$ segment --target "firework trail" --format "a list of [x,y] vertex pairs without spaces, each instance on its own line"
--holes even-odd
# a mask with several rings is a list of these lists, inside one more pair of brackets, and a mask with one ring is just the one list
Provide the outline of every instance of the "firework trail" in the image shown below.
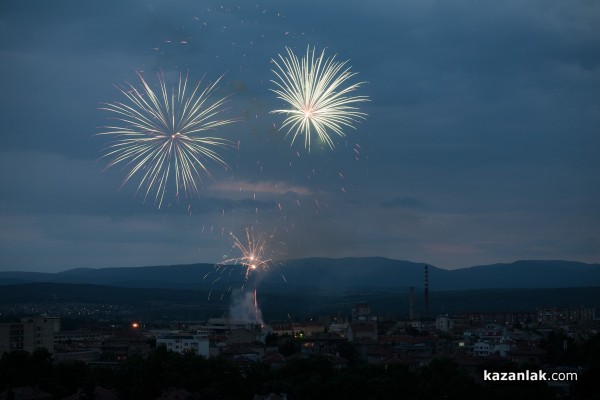
[[277,88],[271,90],[281,99],[288,103],[289,108],[273,110],[271,113],[287,115],[280,129],[288,127],[287,135],[292,134],[292,145],[299,136],[304,136],[305,147],[310,151],[313,136],[333,149],[334,145],[332,134],[345,138],[344,127],[354,128],[354,123],[358,120],[366,118],[366,114],[359,111],[353,104],[369,101],[368,96],[354,96],[350,94],[358,89],[364,82],[344,86],[346,82],[357,73],[350,72],[350,67],[346,67],[347,61],[341,62],[335,61],[335,56],[325,59],[325,49],[320,56],[315,57],[315,48],[311,49],[308,45],[305,58],[300,59],[286,46],[287,58],[279,54],[281,64],[275,60],[271,60],[278,69],[273,71],[278,79],[270,81],[275,84]]
[[202,183],[202,175],[212,176],[206,164],[209,160],[224,167],[228,167],[216,150],[232,146],[231,142],[225,139],[206,135],[206,132],[236,121],[235,119],[220,119],[219,116],[228,97],[212,101],[211,97],[221,77],[211,84],[201,87],[202,80],[188,90],[188,76],[180,76],[178,85],[168,90],[163,75],[158,75],[160,91],[156,93],[139,72],[138,74],[142,84],[140,90],[128,83],[126,87],[117,87],[128,101],[105,104],[100,108],[116,115],[117,125],[103,127],[107,130],[98,134],[113,137],[114,141],[107,146],[102,157],[111,159],[106,168],[121,164],[124,169],[129,169],[122,186],[135,176],[140,178],[136,193],[144,190],[144,201],[155,191],[154,202],[160,209],[164,198],[168,181],[174,179],[175,194],[178,199],[182,189],[186,196],[192,193],[199,195],[197,180]]
[[254,298],[254,304],[255,320],[258,321],[259,321],[259,311],[257,299],[256,288],[256,283],[254,286],[254,290],[253,294]]

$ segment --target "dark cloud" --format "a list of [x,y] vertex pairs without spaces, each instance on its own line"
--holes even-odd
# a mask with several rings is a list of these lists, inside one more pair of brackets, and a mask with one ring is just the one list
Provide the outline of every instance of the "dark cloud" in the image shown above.
[[395,198],[390,200],[383,201],[381,204],[382,207],[387,208],[421,208],[425,206],[425,204],[417,199],[410,197],[403,197],[399,198]]

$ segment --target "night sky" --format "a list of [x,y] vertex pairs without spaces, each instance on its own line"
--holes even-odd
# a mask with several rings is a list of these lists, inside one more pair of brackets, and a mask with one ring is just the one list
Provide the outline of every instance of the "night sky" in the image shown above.
[[[72,268],[215,263],[233,254],[231,232],[240,237],[248,226],[268,238],[269,252],[279,258],[381,256],[453,268],[523,259],[561,259],[600,263],[600,2],[580,0],[364,1],[351,0],[224,2],[195,0],[129,1],[86,0],[3,0],[0,4],[0,135],[0,270],[60,271]],[[136,193],[136,179],[120,188],[126,172],[117,167],[103,171],[108,160],[100,158],[108,138],[96,135],[110,122],[101,104],[125,100],[115,85],[139,84],[138,71],[155,87],[161,70],[170,83],[189,71],[190,81],[212,81],[225,73],[217,95],[231,95],[224,117],[241,120],[216,132],[240,146],[220,152],[230,169],[209,163],[215,180],[204,179],[201,196],[175,198],[171,191],[160,209]],[[269,111],[285,106],[272,92],[273,60],[288,47],[301,56],[309,45],[345,61],[358,73],[351,82],[366,81],[356,93],[372,100],[359,106],[369,116],[336,141],[335,150],[316,147],[308,153],[301,142],[293,145],[280,128],[284,118]]]

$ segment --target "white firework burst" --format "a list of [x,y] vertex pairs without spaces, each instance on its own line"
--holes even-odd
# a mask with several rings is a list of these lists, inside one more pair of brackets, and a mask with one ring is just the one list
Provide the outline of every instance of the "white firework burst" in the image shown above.
[[359,111],[354,105],[361,102],[369,101],[368,96],[355,96],[350,94],[366,82],[359,82],[346,86],[347,81],[355,75],[346,65],[348,61],[340,62],[336,61],[334,56],[326,59],[324,49],[319,56],[315,56],[315,48],[311,49],[308,45],[305,58],[299,59],[291,49],[286,47],[287,53],[287,58],[279,54],[280,63],[272,59],[278,70],[273,70],[278,79],[270,81],[275,84],[277,88],[271,90],[281,99],[288,103],[289,108],[274,110],[270,113],[285,114],[286,118],[280,129],[288,128],[287,135],[292,134],[292,145],[298,137],[303,135],[305,147],[310,151],[313,134],[322,143],[327,144],[332,150],[334,146],[332,134],[345,138],[344,127],[355,128],[354,123],[366,117],[365,113]]
[[202,182],[202,175],[211,177],[207,160],[227,168],[226,164],[216,150],[231,146],[231,141],[222,138],[206,135],[207,132],[236,121],[235,119],[220,119],[219,115],[224,109],[227,97],[212,101],[211,97],[216,86],[222,77],[202,88],[202,81],[198,82],[192,89],[188,91],[188,76],[180,76],[178,85],[168,90],[163,75],[158,74],[160,93],[155,93],[142,75],[138,73],[142,85],[140,90],[128,83],[125,87],[118,87],[128,101],[105,104],[100,108],[117,115],[114,119],[120,123],[111,126],[103,127],[107,130],[97,135],[113,136],[115,140],[108,145],[102,158],[111,158],[106,168],[120,164],[129,171],[124,179],[122,186],[135,176],[140,177],[137,193],[141,190],[145,191],[144,202],[155,191],[154,202],[160,209],[164,198],[168,181],[174,179],[175,196],[179,198],[181,189],[187,197],[190,193],[199,194],[198,183]]

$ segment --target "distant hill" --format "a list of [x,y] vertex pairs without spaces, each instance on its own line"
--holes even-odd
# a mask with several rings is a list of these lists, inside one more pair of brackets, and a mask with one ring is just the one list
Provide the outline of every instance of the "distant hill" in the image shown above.
[[[36,309],[51,313],[62,311],[65,316],[70,316],[61,305],[72,303],[95,304],[108,304],[131,307],[131,313],[142,316],[149,321],[155,318],[186,319],[202,319],[227,313],[231,303],[230,294],[208,296],[207,291],[199,290],[128,288],[83,284],[43,283],[5,285],[0,292],[0,306],[15,304],[41,304]],[[430,296],[430,316],[442,313],[512,311],[533,311],[539,307],[553,306],[570,307],[577,306],[600,307],[600,287],[537,289],[493,289],[432,292]],[[285,320],[290,316],[303,317],[324,314],[335,314],[346,315],[356,302],[366,302],[381,316],[408,316],[409,296],[407,290],[366,290],[339,292],[289,290],[284,292],[258,291],[258,301],[263,314],[270,320]],[[416,314],[420,314],[423,309],[423,293],[418,291],[415,295]]]
[[[269,271],[257,273],[255,282],[261,289],[276,292],[285,292],[291,290],[303,290],[332,292],[367,289],[406,289],[410,287],[423,288],[424,264],[376,257],[372,258],[312,258],[292,260],[270,266]],[[241,287],[244,283],[244,269],[240,266],[229,266],[217,269],[213,264],[193,264],[189,265],[108,268],[80,268],[57,273],[11,272],[0,272],[0,285],[40,282],[103,285],[123,287],[207,290]],[[559,288],[600,286],[600,265],[566,261],[522,260],[507,264],[484,265],[454,270],[447,270],[429,265],[429,285],[431,291],[450,290]]]
[[[208,287],[215,278],[218,272],[213,264],[193,264],[191,265],[133,267],[103,268],[96,269],[92,268],[79,268],[56,273],[16,272],[0,272],[0,284],[9,284],[43,282],[53,283],[88,284],[104,285],[122,287],[145,288],[186,289],[199,289]],[[232,280],[243,281],[237,274],[232,274]],[[210,275],[205,279],[203,277],[208,274]]]

